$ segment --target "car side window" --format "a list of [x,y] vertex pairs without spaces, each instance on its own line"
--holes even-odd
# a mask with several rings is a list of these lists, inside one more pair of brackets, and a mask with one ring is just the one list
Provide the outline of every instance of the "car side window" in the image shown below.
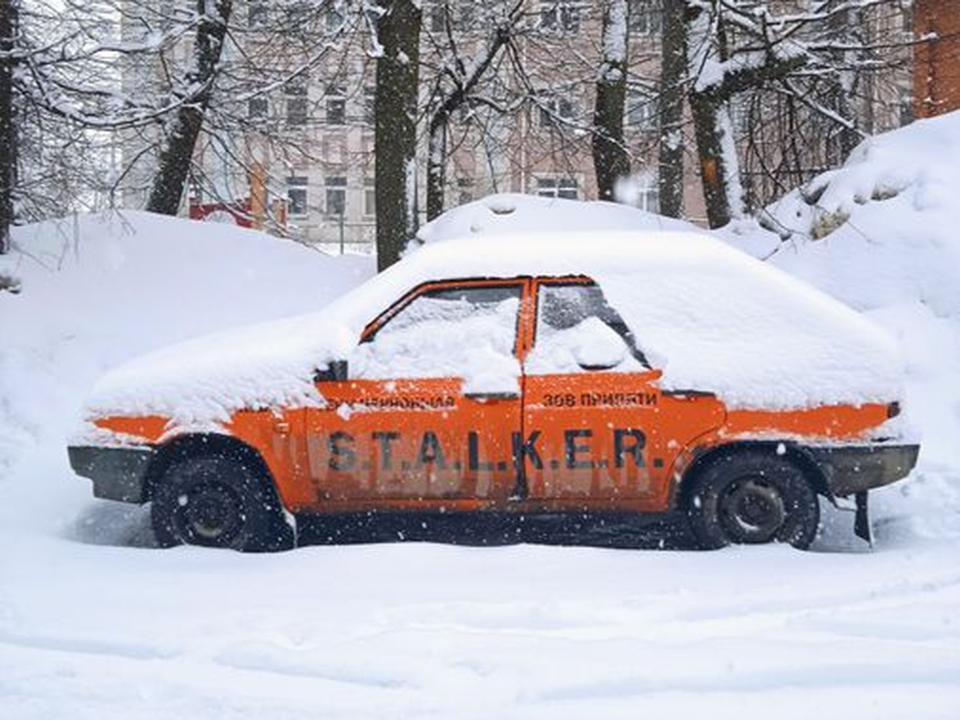
[[353,377],[376,378],[473,377],[492,368],[517,376],[519,372],[515,349],[522,284],[448,287],[427,290],[415,297],[392,316],[365,342],[357,347],[350,362]]
[[602,369],[620,372],[637,372],[646,368],[645,359],[636,347],[632,334],[618,312],[607,303],[599,286],[591,283],[572,283],[568,284],[540,284],[538,294],[537,321],[534,345],[527,359],[526,370],[529,374],[543,374],[585,372]]

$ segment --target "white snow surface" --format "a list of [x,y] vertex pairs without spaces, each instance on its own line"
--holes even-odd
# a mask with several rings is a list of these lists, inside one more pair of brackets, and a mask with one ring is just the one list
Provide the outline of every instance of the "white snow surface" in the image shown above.
[[[227,420],[231,411],[244,407],[302,406],[323,403],[312,382],[313,371],[334,358],[352,358],[359,369],[374,365],[373,377],[389,377],[393,359],[412,342],[429,348],[436,344],[428,325],[386,354],[373,358],[358,344],[362,328],[413,287],[430,280],[537,275],[587,275],[598,282],[612,306],[621,313],[647,357],[664,361],[662,386],[714,391],[732,407],[780,408],[896,400],[900,394],[900,362],[894,342],[859,315],[823,294],[711,237],[689,233],[634,233],[611,231],[487,236],[431,243],[318,313],[186,343],[134,361],[102,377],[92,391],[88,414],[159,415],[170,417],[178,429]],[[504,372],[489,373],[496,356],[485,333],[463,328],[467,351],[449,360],[451,373],[462,359],[459,374],[476,391],[501,391]],[[427,371],[403,364],[404,375],[437,376],[433,352],[421,353]],[[490,378],[496,387],[485,387],[483,378]]]
[[663,231],[700,231],[694,224],[665,217],[622,204],[603,201],[577,201],[560,198],[550,198],[519,194],[503,193],[489,196],[451,209],[419,229],[410,250],[422,245],[454,238],[489,237],[496,235],[519,235],[561,232],[634,231],[640,230]]
[[[278,555],[257,556],[190,548],[154,549],[144,509],[91,499],[89,483],[72,475],[63,450],[91,384],[105,367],[197,334],[317,307],[374,272],[368,258],[332,258],[250,232],[129,213],[124,221],[86,217],[17,230],[17,252],[0,260],[0,274],[14,269],[24,288],[18,297],[0,292],[0,718],[15,720],[291,719],[568,718],[708,717],[724,720],[804,720],[817,715],[857,720],[956,720],[960,713],[960,314],[931,299],[949,295],[955,286],[947,211],[905,212],[917,235],[941,237],[943,243],[905,244],[902,259],[912,274],[881,272],[901,241],[899,214],[885,215],[889,199],[858,206],[856,223],[877,229],[864,246],[842,227],[822,242],[793,238],[770,259],[862,310],[892,333],[907,356],[907,406],[924,433],[920,464],[909,480],[871,494],[876,543],[871,551],[850,535],[851,515],[823,505],[823,535],[810,553],[782,547],[744,547],[710,553],[648,549],[540,546],[462,547],[420,542],[313,546]],[[780,246],[778,238],[743,224],[723,235],[762,254]],[[930,144],[957,145],[934,130]],[[929,167],[959,167],[956,155]],[[836,264],[820,258],[824,246],[838,255]]]

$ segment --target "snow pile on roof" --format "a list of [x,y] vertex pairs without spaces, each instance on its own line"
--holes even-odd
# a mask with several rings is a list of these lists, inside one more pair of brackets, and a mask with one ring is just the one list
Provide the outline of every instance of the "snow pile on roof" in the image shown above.
[[684,221],[673,219],[618,203],[599,201],[590,202],[507,193],[493,195],[452,209],[420,228],[412,245],[416,246],[455,238],[484,237],[493,235],[583,231],[698,231],[697,227]]
[[225,419],[239,407],[269,407],[279,403],[312,404],[320,401],[311,384],[312,372],[332,358],[348,358],[364,326],[410,289],[423,282],[447,278],[585,274],[595,279],[632,330],[644,355],[664,363],[663,385],[668,388],[693,388],[718,392],[730,405],[773,408],[810,406],[828,402],[865,402],[897,399],[899,390],[899,363],[892,341],[853,311],[813,289],[709,237],[685,233],[594,233],[493,235],[480,244],[471,239],[435,243],[420,250],[318,313],[185,344],[141,359],[102,378],[92,395],[90,408],[94,413],[161,414],[189,424]]
[[[226,224],[202,223],[132,211],[108,214],[85,214],[13,229],[13,252],[0,258],[0,274],[19,279],[21,293],[0,292],[0,325],[4,337],[0,349],[0,469],[13,460],[17,448],[52,430],[51,424],[70,424],[91,384],[109,367],[170,343],[229,327],[282,317],[326,304],[330,299],[374,273],[372,259],[354,256],[332,257],[299,244]],[[257,350],[255,342],[244,349],[245,354]]]
[[823,174],[767,208],[762,222],[776,233],[743,224],[721,232],[724,238],[866,313],[898,339],[906,357],[908,379],[906,413],[923,426],[921,463],[956,466],[960,461],[960,229],[957,209],[960,196],[960,111],[932,119],[919,120],[906,127],[864,140],[841,168]]
[[[894,302],[921,300],[938,316],[960,315],[960,235],[957,219],[957,200],[960,195],[960,111],[933,119],[921,120],[895,131],[867,139],[855,150],[842,168],[822,174],[765,209],[762,222],[775,233],[749,236],[754,254],[769,256],[775,264],[860,308],[871,308]],[[730,233],[728,240],[743,247],[747,243]]]

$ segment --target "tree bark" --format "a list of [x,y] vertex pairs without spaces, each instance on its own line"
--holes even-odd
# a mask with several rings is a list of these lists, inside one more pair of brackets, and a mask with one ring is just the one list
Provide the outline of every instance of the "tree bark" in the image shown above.
[[658,181],[660,213],[668,217],[681,218],[684,212],[684,189],[683,166],[684,154],[683,131],[683,111],[687,73],[687,48],[686,25],[684,18],[686,7],[685,0],[663,0],[663,31],[661,51],[661,63],[659,135]]
[[447,147],[447,132],[449,115],[442,109],[433,116],[429,125],[428,144],[427,179],[427,194],[426,201],[428,221],[438,217],[444,210],[444,192],[446,181]]
[[16,35],[18,31],[19,8],[17,0],[1,0],[0,5],[0,256],[10,251],[10,231],[15,219],[14,195],[17,178],[17,145],[18,137],[14,98],[13,75],[14,60],[13,52],[17,46]]
[[415,161],[419,74],[419,43],[421,27],[421,8],[412,0],[380,0],[381,15],[377,22],[378,56],[376,64],[375,123],[377,254],[379,271],[397,262],[406,243],[415,234],[417,225],[416,170]]
[[[430,118],[428,133],[427,196],[426,200],[428,220],[432,220],[444,211],[444,192],[446,177],[447,149],[447,135],[450,118],[468,99],[470,93],[482,78],[500,51],[511,38],[511,26],[505,26],[498,29],[492,40],[480,60],[469,73],[460,79],[456,87],[443,101]],[[518,10],[522,7],[519,3],[511,14],[512,21],[519,17]]]
[[732,209],[729,200],[728,189],[732,173],[737,169],[729,166],[730,159],[724,151],[724,140],[720,114],[725,109],[708,93],[691,92],[689,98],[695,130],[701,178],[709,225],[710,228],[719,228],[729,223],[732,217]]
[[196,7],[200,20],[197,28],[194,51],[195,69],[186,78],[187,94],[169,129],[168,136],[160,155],[147,206],[147,211],[174,216],[178,213],[198,137],[211,99],[232,8],[232,0],[197,0]]
[[617,182],[630,175],[630,159],[625,147],[623,128],[627,73],[627,0],[605,0],[603,4],[602,55],[597,81],[592,144],[594,166],[597,179],[599,200],[616,200],[615,194]]
[[745,212],[737,152],[728,104],[736,94],[786,76],[807,64],[806,56],[777,57],[770,53],[765,63],[725,70],[721,78],[708,83],[698,83],[700,73],[708,64],[727,61],[727,40],[722,16],[717,17],[722,8],[717,0],[709,0],[711,9],[707,10],[702,0],[686,0],[687,70],[691,85],[688,94],[695,129],[701,177],[710,228],[722,227]]
[[[694,0],[686,0],[685,18],[687,46],[687,71],[691,82],[688,97],[694,124],[701,178],[709,226],[714,229],[730,223],[733,210],[730,203],[729,183],[733,174],[738,172],[735,161],[724,146],[724,140],[732,142],[732,138],[725,138],[720,115],[726,112],[725,101],[728,97],[722,85],[726,78],[701,88],[700,74],[704,67],[723,60],[724,39],[722,22],[715,16],[721,11],[715,0],[710,1],[710,11]],[[733,159],[734,167],[728,165]]]

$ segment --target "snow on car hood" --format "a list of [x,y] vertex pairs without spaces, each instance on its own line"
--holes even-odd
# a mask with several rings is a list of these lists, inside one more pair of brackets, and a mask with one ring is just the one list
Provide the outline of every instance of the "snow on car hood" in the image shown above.
[[452,278],[546,275],[587,275],[599,283],[610,303],[622,314],[646,356],[663,371],[663,388],[713,391],[730,406],[777,409],[808,407],[822,404],[896,400],[900,395],[901,362],[894,342],[864,317],[824,294],[712,238],[691,233],[642,232],[579,232],[493,236],[440,242],[426,246],[317,313],[254,326],[173,346],[123,365],[103,377],[94,388],[87,406],[88,416],[154,414],[169,417],[176,426],[223,422],[237,409],[320,405],[324,402],[312,381],[314,370],[335,358],[348,358],[366,324],[412,288],[423,282]]

